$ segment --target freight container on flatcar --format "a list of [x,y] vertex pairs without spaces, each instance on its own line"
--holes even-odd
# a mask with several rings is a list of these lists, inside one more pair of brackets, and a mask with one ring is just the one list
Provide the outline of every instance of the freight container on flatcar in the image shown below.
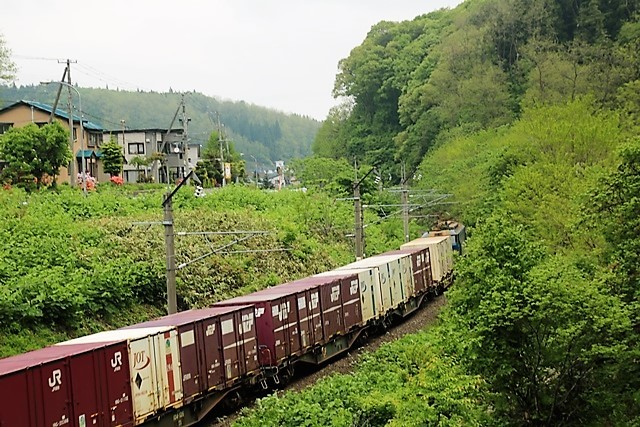
[[300,328],[299,333],[301,348],[303,352],[316,345],[324,343],[329,337],[330,332],[338,329],[340,320],[335,317],[339,315],[339,311],[333,316],[327,318],[327,324],[324,323],[324,318],[322,313],[321,298],[321,290],[317,284],[313,284],[305,283],[303,278],[302,280],[289,283],[266,289],[265,291],[274,293],[289,292],[295,294],[297,314]]
[[124,342],[127,347],[126,356],[128,360],[129,376],[126,380],[130,385],[133,406],[134,424],[137,425],[161,411],[173,407],[178,407],[182,405],[182,388],[177,331],[171,327],[152,327],[148,328],[122,329],[94,334],[57,344],[55,348],[81,344],[93,344],[115,342]]
[[[339,276],[330,276],[316,275],[308,278],[302,279],[298,282],[311,283],[319,283],[320,288],[330,290],[332,292],[321,292],[321,294],[329,295],[335,299],[335,287],[337,282],[340,290],[339,295],[340,302],[342,309],[342,329],[338,332],[342,334],[346,333],[355,327],[362,325],[363,318],[362,311],[362,307],[360,295],[358,275],[351,271],[350,274]],[[323,304],[323,313],[326,311]]]
[[436,237],[428,237],[418,238],[401,245],[401,249],[406,249],[418,247],[428,248],[430,254],[432,278],[437,287],[441,289],[448,287],[451,277],[453,266],[453,254],[452,236],[438,236]]
[[254,312],[254,306],[247,305],[230,307],[214,307],[177,313],[122,329],[133,329],[168,326],[176,327],[178,334],[184,403],[187,403],[210,390],[221,390],[233,385],[246,375],[256,375],[259,371]]
[[105,342],[59,346],[53,346],[0,360],[0,390],[6,391],[0,403],[0,426],[19,426],[42,427],[60,426],[81,427],[96,425],[130,425],[133,420],[131,393],[129,387],[127,351],[125,342]]
[[380,292],[382,303],[383,313],[389,313],[402,304],[404,301],[405,284],[403,280],[411,281],[410,270],[410,264],[401,260],[407,256],[399,255],[380,256],[380,255],[363,259],[336,269],[341,271],[350,270],[358,270],[364,268],[373,268],[379,278]]
[[418,295],[426,291],[432,291],[433,286],[431,274],[431,265],[429,249],[426,247],[410,247],[402,249],[386,252],[380,255],[407,255],[411,260],[411,266],[413,281],[413,294]]
[[361,322],[364,324],[383,315],[382,299],[380,290],[379,275],[375,269],[371,268],[362,268],[364,269],[344,270],[333,270],[315,275],[314,277],[338,277],[350,283],[354,280],[358,280],[358,285],[360,300]]
[[216,303],[213,307],[220,307],[253,305],[255,309],[255,319],[258,344],[259,364],[264,367],[276,367],[293,355],[300,354],[301,350],[301,345],[299,336],[300,326],[298,315],[296,293],[290,290],[286,291],[268,289]]

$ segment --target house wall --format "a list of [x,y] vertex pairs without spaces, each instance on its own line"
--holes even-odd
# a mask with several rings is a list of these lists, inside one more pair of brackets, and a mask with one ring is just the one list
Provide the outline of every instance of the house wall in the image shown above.
[[[137,156],[146,158],[162,149],[162,143],[165,138],[167,139],[167,145],[165,149],[170,178],[172,183],[176,176],[180,176],[183,172],[185,161],[184,156],[180,153],[174,153],[174,143],[180,143],[182,139],[181,133],[176,132],[172,132],[166,135],[166,131],[158,129],[156,130],[136,130],[114,131],[110,133],[105,133],[103,137],[104,142],[108,142],[111,137],[115,138],[119,145],[123,148],[123,152],[125,160],[123,167],[123,177],[125,182],[132,183],[137,182],[138,176],[144,174],[146,169],[147,176],[153,176],[155,182],[167,182],[164,178],[166,171],[157,171],[158,165],[151,164],[145,167],[143,166],[138,169],[130,162]],[[199,160],[199,146],[193,147],[189,146],[188,156],[193,156],[193,165]]]

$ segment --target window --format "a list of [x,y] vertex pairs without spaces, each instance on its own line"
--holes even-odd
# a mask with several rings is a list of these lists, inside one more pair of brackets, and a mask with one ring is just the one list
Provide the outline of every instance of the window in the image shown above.
[[139,174],[139,172],[134,170],[133,171],[127,170],[123,170],[124,174],[125,182],[129,183],[133,183],[137,182]]
[[0,123],[0,134],[4,134],[6,132],[12,127],[13,123]]
[[98,147],[100,144],[100,140],[101,142],[102,135],[97,133],[89,133],[88,144],[89,147]]
[[144,154],[144,143],[129,143],[128,146],[128,153],[131,154]]

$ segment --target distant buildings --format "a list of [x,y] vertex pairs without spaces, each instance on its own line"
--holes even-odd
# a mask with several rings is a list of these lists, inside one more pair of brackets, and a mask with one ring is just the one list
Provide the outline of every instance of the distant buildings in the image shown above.
[[[131,129],[109,130],[87,120],[81,120],[84,132],[80,132],[80,117],[73,115],[73,151],[76,173],[84,169],[99,182],[109,181],[110,176],[104,172],[101,156],[100,146],[113,138],[122,146],[124,161],[122,176],[125,182],[167,182],[167,175],[171,182],[187,173],[189,167],[194,167],[200,159],[200,145],[184,143],[183,129],[174,129],[170,130],[158,128],[148,129]],[[49,122],[53,110],[52,106],[38,102],[21,100],[0,110],[0,135],[12,127],[22,127],[32,122],[41,127]],[[69,129],[69,113],[58,108],[53,115],[54,119],[60,122],[65,128]],[[72,182],[67,168],[61,168],[58,178],[59,183]],[[166,167],[160,167],[160,162],[151,160],[163,152],[166,159]]]

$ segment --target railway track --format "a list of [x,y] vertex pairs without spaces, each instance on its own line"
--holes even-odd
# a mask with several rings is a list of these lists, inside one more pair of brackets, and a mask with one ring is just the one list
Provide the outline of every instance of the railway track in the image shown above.
[[[384,344],[395,340],[405,335],[416,332],[434,324],[442,307],[446,304],[446,295],[441,295],[425,303],[421,308],[403,321],[394,325],[381,335],[371,336],[365,344],[349,352],[332,362],[313,369],[300,370],[291,381],[279,390],[285,391],[300,391],[333,373],[345,374],[351,372],[362,353],[374,351]],[[239,415],[240,407],[234,411],[228,411],[221,417],[206,420],[198,427],[230,427]],[[244,406],[251,406],[254,401],[250,401]]]

